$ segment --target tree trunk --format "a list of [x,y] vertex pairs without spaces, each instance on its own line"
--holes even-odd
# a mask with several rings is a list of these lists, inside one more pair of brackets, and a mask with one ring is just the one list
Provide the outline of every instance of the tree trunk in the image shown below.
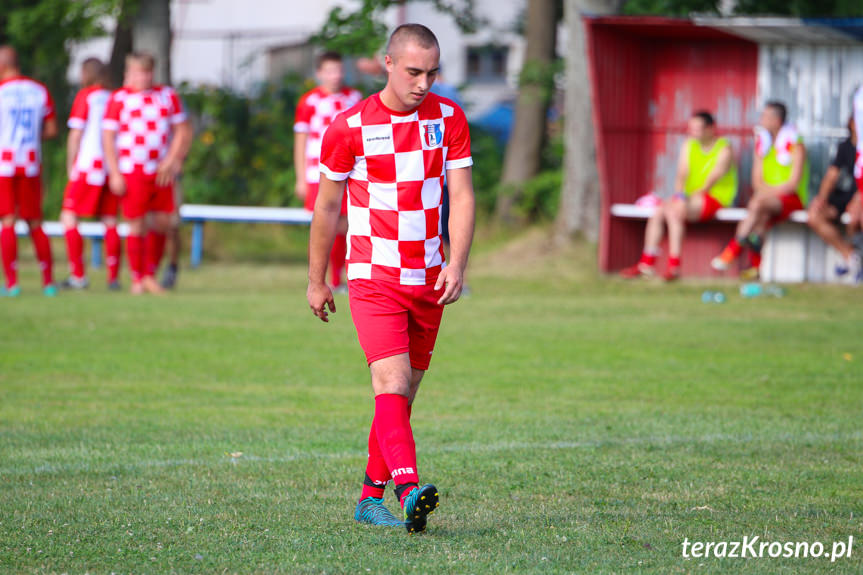
[[170,0],[140,0],[133,27],[134,50],[151,53],[156,59],[154,81],[159,84],[171,84],[171,37]]
[[108,66],[110,79],[113,88],[119,88],[123,83],[124,72],[126,55],[132,51],[133,40],[132,33],[132,26],[131,22],[133,14],[129,7],[129,1],[122,1],[114,33],[114,37],[110,59]]
[[505,222],[513,219],[513,207],[521,193],[523,184],[539,172],[542,148],[546,133],[546,115],[553,85],[553,67],[555,54],[556,30],[558,13],[556,0],[529,0],[527,11],[526,46],[524,62],[519,82],[520,86],[515,112],[514,126],[507,145],[501,184],[501,192],[498,197],[496,209],[498,218]]
[[591,242],[598,241],[600,216],[600,190],[596,159],[592,112],[591,84],[588,71],[588,55],[582,15],[586,13],[593,14],[608,14],[618,12],[622,5],[622,0],[565,0],[564,11],[569,43],[566,65],[564,182],[556,225],[557,240],[567,239],[578,232]]

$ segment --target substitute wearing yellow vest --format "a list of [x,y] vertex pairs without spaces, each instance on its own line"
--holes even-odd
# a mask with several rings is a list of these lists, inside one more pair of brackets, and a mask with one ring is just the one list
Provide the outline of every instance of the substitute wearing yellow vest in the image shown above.
[[664,231],[664,227],[668,227],[669,243],[667,268],[663,276],[668,281],[680,278],[680,258],[686,223],[711,220],[720,208],[729,206],[733,203],[737,189],[737,170],[729,142],[724,138],[716,136],[714,117],[708,111],[697,111],[689,119],[687,129],[689,137],[682,146],[678,158],[674,195],[657,206],[648,221],[645,234],[644,249],[639,262],[621,272],[624,277],[631,278],[652,276]]
[[749,267],[740,274],[746,279],[757,279],[764,235],[770,226],[788,219],[794,211],[804,209],[808,199],[809,165],[803,140],[794,127],[787,123],[787,108],[782,102],[771,101],[766,104],[761,116],[760,125],[755,129],[756,139],[754,153],[752,175],[753,196],[747,206],[747,215],[738,225],[734,237],[719,255],[711,261],[712,267],[719,271],[726,270],[740,255],[744,247],[749,248]]

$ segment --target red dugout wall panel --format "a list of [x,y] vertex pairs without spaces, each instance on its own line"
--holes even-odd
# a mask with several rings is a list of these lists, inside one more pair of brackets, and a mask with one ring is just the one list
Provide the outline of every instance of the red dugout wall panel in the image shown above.
[[[749,156],[751,152],[751,130],[758,116],[755,108],[758,53],[756,44],[713,29],[700,28],[688,21],[653,18],[585,18],[593,94],[594,125],[602,195],[602,217],[599,260],[602,271],[614,271],[637,260],[642,245],[644,222],[616,218],[610,215],[610,206],[615,203],[630,203],[651,190],[667,196],[671,191],[678,150],[685,138],[687,120],[695,109],[707,109],[714,113],[721,133],[731,140],[737,159],[744,159],[740,170],[743,196],[748,193]],[[733,231],[728,224],[711,223],[689,226],[683,256],[684,274],[704,275],[709,273],[709,258],[719,251]]]

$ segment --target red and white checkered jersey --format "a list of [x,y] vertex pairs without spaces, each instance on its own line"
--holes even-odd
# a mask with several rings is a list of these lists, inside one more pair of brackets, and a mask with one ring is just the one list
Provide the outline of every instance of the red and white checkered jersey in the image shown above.
[[362,98],[361,93],[353,88],[345,87],[340,91],[335,93],[328,93],[320,86],[303,95],[297,105],[294,128],[295,132],[308,134],[306,141],[306,182],[311,183],[318,183],[320,178],[320,169],[321,145],[326,131],[338,114],[356,105]]
[[111,92],[97,84],[80,90],[75,97],[67,124],[70,129],[82,130],[82,135],[78,152],[74,164],[71,179],[76,181],[82,178],[88,184],[95,186],[103,186],[106,180],[106,173],[102,145],[102,122]]
[[55,116],[54,103],[46,87],[42,84],[27,77],[19,76],[0,82],[0,177],[8,177],[19,175],[30,177],[40,176],[41,171],[41,143],[43,122]]
[[168,152],[173,126],[187,120],[180,99],[174,89],[168,86],[153,86],[151,89],[137,92],[125,87],[114,92],[109,99],[102,126],[103,130],[116,132],[116,141],[118,157],[119,171],[124,174],[135,173],[149,175],[155,174],[159,163]]
[[442,246],[440,215],[445,171],[472,166],[469,129],[463,111],[451,100],[429,93],[421,105],[412,111],[401,113],[386,108],[377,93],[337,117],[324,136],[320,172],[333,182],[347,179],[348,209],[348,279],[367,279],[397,282],[404,285],[432,285],[445,264]]

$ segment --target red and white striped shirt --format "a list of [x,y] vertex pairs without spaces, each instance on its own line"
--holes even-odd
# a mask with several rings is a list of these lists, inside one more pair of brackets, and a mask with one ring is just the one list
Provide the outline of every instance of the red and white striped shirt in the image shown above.
[[71,179],[76,181],[82,178],[88,184],[95,186],[103,186],[106,180],[106,170],[102,145],[102,122],[111,92],[97,84],[79,91],[75,98],[67,124],[70,129],[77,129],[83,132],[78,152],[74,164]]
[[347,278],[391,281],[405,285],[432,285],[445,265],[442,246],[440,216],[443,185],[446,171],[472,166],[469,129],[463,110],[450,100],[430,92],[416,109],[404,113],[387,109],[377,93],[337,117],[324,136],[320,172],[332,181],[347,180],[348,214],[348,239]]
[[44,121],[55,117],[54,103],[47,89],[43,84],[22,75],[0,82],[0,177],[10,177],[15,176],[38,177],[41,173],[41,150],[42,128]]

